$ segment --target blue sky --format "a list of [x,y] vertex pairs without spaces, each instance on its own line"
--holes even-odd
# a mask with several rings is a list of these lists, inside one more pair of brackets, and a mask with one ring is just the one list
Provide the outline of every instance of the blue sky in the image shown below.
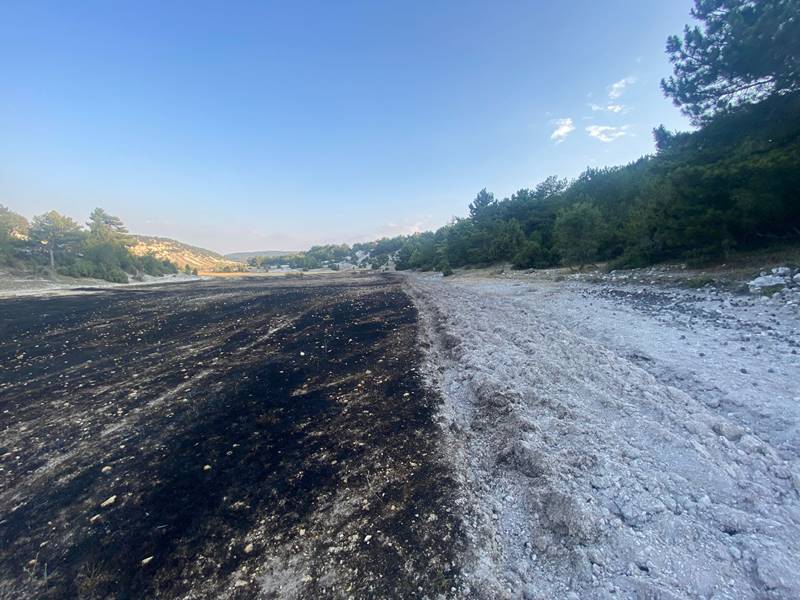
[[483,186],[502,198],[551,174],[574,177],[588,166],[624,164],[653,151],[651,129],[661,123],[672,129],[689,129],[688,121],[661,94],[657,83],[671,71],[663,49],[666,37],[688,24],[691,0],[619,0],[559,2],[179,2],[49,2],[5,0],[0,9],[0,202],[29,217],[53,208],[83,221],[98,204],[122,218],[134,232],[172,237],[219,251],[303,248],[313,243],[352,242],[439,226],[466,213],[468,203]]

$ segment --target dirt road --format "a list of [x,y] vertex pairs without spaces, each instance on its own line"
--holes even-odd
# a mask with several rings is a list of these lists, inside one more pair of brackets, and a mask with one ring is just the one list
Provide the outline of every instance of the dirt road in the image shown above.
[[444,398],[443,418],[458,475],[468,552],[464,562],[463,583],[476,597],[542,599],[792,599],[800,597],[800,319],[795,303],[717,289],[691,290],[644,284],[539,281],[520,275],[481,277],[465,272],[453,278],[420,274],[409,277],[431,348],[427,373]]
[[109,598],[432,597],[456,587],[461,539],[450,467],[443,463],[434,417],[440,400],[422,386],[416,310],[396,280],[389,276],[367,275],[272,281],[220,281],[106,290],[91,294],[0,300],[0,598]]

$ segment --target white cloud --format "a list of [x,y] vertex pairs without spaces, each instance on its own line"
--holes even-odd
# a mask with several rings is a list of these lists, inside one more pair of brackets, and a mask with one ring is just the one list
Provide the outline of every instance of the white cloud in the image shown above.
[[553,123],[556,127],[550,137],[553,140],[558,144],[562,142],[575,128],[572,118],[563,118],[554,120]]
[[609,112],[617,114],[621,113],[627,109],[623,104],[612,103],[604,106],[592,103],[588,105],[592,111],[596,112],[598,111]]
[[607,143],[628,135],[629,126],[625,125],[619,127],[609,126],[593,125],[585,128],[589,136]]
[[[605,103],[599,103],[593,102],[588,104],[589,108],[594,112],[606,112],[616,114],[623,114],[628,112],[628,107],[618,101],[620,97],[624,94],[626,88],[636,82],[636,78],[632,76],[628,76],[609,85],[607,88],[608,101]],[[591,92],[587,97],[592,98]]]
[[608,89],[608,95],[609,99],[614,100],[618,99],[624,94],[625,88],[634,83],[636,80],[633,76],[629,76],[611,84]]

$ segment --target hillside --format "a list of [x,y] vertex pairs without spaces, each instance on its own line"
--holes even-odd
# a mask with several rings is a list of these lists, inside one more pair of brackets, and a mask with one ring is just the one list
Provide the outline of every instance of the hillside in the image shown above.
[[242,265],[239,261],[232,260],[212,251],[187,244],[167,238],[149,236],[133,235],[138,243],[131,247],[131,252],[137,255],[154,254],[157,258],[169,260],[182,269],[187,265],[200,271],[213,271],[234,269]]
[[238,252],[226,254],[224,258],[239,262],[247,262],[250,258],[259,257],[267,257],[288,256],[296,253],[296,251],[270,250],[263,251]]

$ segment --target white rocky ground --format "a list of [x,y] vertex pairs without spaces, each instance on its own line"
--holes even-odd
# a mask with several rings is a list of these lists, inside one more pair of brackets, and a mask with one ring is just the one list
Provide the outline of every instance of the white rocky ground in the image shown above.
[[131,279],[129,283],[114,283],[100,279],[88,278],[75,278],[64,276],[58,276],[54,278],[47,278],[42,276],[26,274],[17,274],[0,271],[0,298],[22,296],[57,295],[67,293],[79,293],[89,288],[96,289],[117,287],[131,285],[153,285],[176,282],[199,280],[204,278],[180,272],[156,277],[145,274],[142,274],[138,280]]
[[605,278],[602,283],[538,281],[458,276],[411,275],[407,282],[426,326],[430,376],[446,398],[442,417],[463,487],[461,503],[471,548],[461,595],[491,598],[800,598],[800,346],[800,292],[789,291],[773,299],[712,289],[692,290]]

